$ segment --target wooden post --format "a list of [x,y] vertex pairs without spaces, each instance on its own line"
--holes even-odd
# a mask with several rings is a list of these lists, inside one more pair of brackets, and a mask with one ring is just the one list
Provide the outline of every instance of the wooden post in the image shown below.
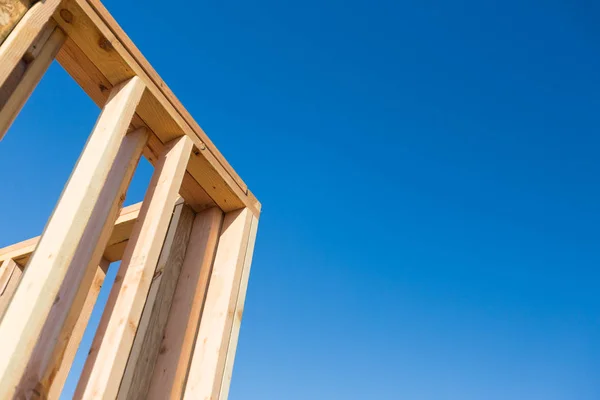
[[[61,0],[46,0],[36,2],[25,14],[16,25],[5,40],[0,46],[0,87],[2,87],[27,52],[32,46],[38,35],[42,32],[61,2]],[[18,0],[8,0],[7,6],[15,6]]]
[[201,316],[205,297],[223,216],[222,211],[216,207],[198,213],[195,218],[184,262],[181,270],[163,339],[156,346],[160,351],[153,371],[142,379],[147,383],[139,385],[142,397],[150,400],[173,399],[181,399]]
[[254,239],[249,236],[256,231],[252,228],[254,216],[247,209],[228,212],[225,216],[214,262],[206,299],[187,380],[184,396],[184,400],[207,399],[224,400],[222,389],[226,366],[235,318],[242,318],[235,315],[238,304],[238,295],[242,286],[242,282],[247,251],[252,246]]
[[168,227],[192,148],[192,142],[185,136],[175,139],[167,144],[157,164],[139,215],[110,295],[75,394],[75,399],[113,399],[117,396],[120,383],[122,378],[144,306],[145,301],[167,232]]
[[178,204],[175,209],[168,232],[152,282],[127,365],[119,390],[118,399],[141,399],[145,397],[164,333],[176,286],[184,259],[195,214],[191,208],[183,204]]
[[68,343],[65,349],[59,366],[49,383],[49,387],[45,398],[50,399],[59,399],[73,362],[86,329],[100,291],[110,264],[104,257],[100,262],[98,268],[95,268],[95,274],[91,285],[86,296],[78,318],[72,329],[68,338]]
[[23,59],[16,67],[11,75],[9,80],[0,91],[0,140],[4,136],[25,103],[58,53],[66,38],[64,32],[59,28],[55,28],[55,24],[49,23],[41,33],[35,45],[35,51],[29,51],[27,60]]
[[243,267],[242,276],[238,290],[233,320],[233,324],[229,338],[227,349],[225,364],[219,397],[219,399],[224,400],[228,399],[229,392],[233,371],[234,362],[237,348],[246,295],[254,249],[258,226],[258,218],[253,215],[251,225],[248,244],[246,250]]
[[101,229],[106,221],[91,221],[92,212],[98,201],[101,190],[112,166],[125,133],[145,88],[141,80],[135,77],[114,88],[109,99],[100,116],[97,123],[49,221],[34,253],[31,257],[21,282],[16,291],[0,324],[0,373],[0,398],[7,399],[13,396],[51,309],[62,284],[81,238],[88,223]]
[[146,129],[140,129],[125,135],[115,160],[90,218],[90,222],[86,227],[80,241],[56,300],[53,304],[49,316],[31,357],[26,371],[21,381],[18,393],[27,393],[34,391],[43,397],[47,396],[51,387],[62,388],[64,381],[55,382],[57,370],[63,365],[63,355],[72,335],[73,330],[82,310],[96,276],[99,264],[124,201],[126,192],[148,137]]

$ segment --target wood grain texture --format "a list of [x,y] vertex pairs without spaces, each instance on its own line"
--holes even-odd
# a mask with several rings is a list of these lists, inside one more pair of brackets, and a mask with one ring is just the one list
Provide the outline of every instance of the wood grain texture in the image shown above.
[[[73,40],[68,38],[57,56],[57,60],[62,66],[99,107],[103,106],[112,87],[112,84],[77,45]],[[186,172],[180,191],[181,196],[185,199],[186,203],[197,212],[215,206],[215,202],[212,199],[194,178],[190,174]],[[150,133],[150,138],[144,151],[144,155],[154,166],[157,160],[158,155],[162,153],[164,146],[163,142],[157,136],[140,117],[136,114],[132,121],[132,127],[137,128],[146,127]]]
[[20,281],[23,273],[21,267],[17,266],[17,268],[13,269],[9,279],[5,287],[3,292],[0,296],[0,321],[3,316]]
[[229,336],[229,342],[227,348],[225,364],[219,396],[219,400],[227,400],[232,377],[235,358],[244,308],[252,261],[258,226],[258,218],[254,215],[252,218],[248,242],[245,253],[242,275],[237,292],[237,297],[233,319],[233,324]]
[[194,223],[183,265],[179,278],[164,336],[159,346],[160,352],[151,379],[151,385],[146,398],[150,400],[173,399],[180,399],[183,393],[185,381],[191,358],[194,344],[203,307],[223,217],[221,210],[215,207],[197,214]]
[[54,16],[56,21],[69,35],[82,51],[109,82],[114,83],[127,78],[135,74],[141,77],[147,85],[149,90],[143,97],[138,110],[138,116],[157,136],[161,143],[165,143],[175,137],[186,134],[194,144],[194,155],[190,160],[188,171],[219,207],[226,211],[247,207],[258,215],[257,201],[253,196],[249,199],[247,188],[236,174],[232,172],[214,146],[199,129],[195,130],[182,115],[184,109],[175,106],[164,92],[166,87],[157,85],[126,47],[115,34],[117,27],[106,23],[101,15],[84,0],[68,0]]
[[49,21],[62,0],[48,0],[35,3],[25,14],[19,21],[0,47],[0,86],[3,86],[13,71],[16,65],[21,61],[28,50]]
[[58,294],[81,237],[88,223],[119,149],[120,144],[139,100],[145,88],[140,79],[134,78],[114,88],[111,97],[104,108],[47,225],[35,251],[30,260],[21,282],[0,323],[0,351],[3,355],[0,359],[0,398],[11,398],[14,394],[35,345]]
[[11,259],[5,259],[0,265],[0,296],[3,294],[13,273],[15,268],[17,268],[17,264]]
[[[116,254],[116,252],[111,252],[112,247],[122,244],[126,244],[130,236],[134,224],[137,219],[142,202],[130,206],[124,207],[116,221],[114,228],[110,237],[104,254],[106,259],[106,253]],[[23,268],[39,242],[40,236],[38,236],[0,249],[0,261],[4,261],[8,259],[13,259],[19,266]],[[116,260],[108,260],[111,262],[121,260],[119,256]]]
[[110,264],[107,259],[102,259],[98,267],[94,269],[95,273],[91,284],[89,288],[82,307],[76,322],[73,327],[68,338],[68,342],[61,360],[60,365],[54,374],[53,378],[47,391],[46,397],[49,399],[59,399],[73,362],[86,329],[93,310]]
[[206,145],[208,150],[213,154],[215,158],[233,178],[244,193],[248,190],[247,186],[223,156],[198,124],[154,69],[104,6],[99,0],[87,0],[87,2],[102,20],[110,30],[116,39],[122,44],[124,48],[147,75],[150,80],[157,86],[176,110],[190,126],[202,142]]
[[[28,62],[19,79],[11,83],[11,87],[6,89],[2,95],[7,97],[0,99],[1,108],[0,111],[0,140],[2,139],[18,114],[28,99],[59,51],[66,37],[63,31],[59,28],[54,28],[45,42],[39,44],[39,52],[30,55],[34,58]],[[18,70],[22,69],[18,66]]]
[[57,297],[53,304],[48,317],[18,388],[17,393],[24,394],[34,392],[43,397],[47,397],[52,387],[59,392],[64,382],[55,382],[56,375],[63,366],[63,358],[70,342],[70,338],[82,311],[97,274],[97,270],[125,198],[126,192],[148,137],[144,128],[127,134],[123,139],[116,157],[100,193],[99,198],[92,212],[89,222],[85,228]]
[[160,348],[160,344],[163,337],[175,290],[186,252],[195,214],[192,209],[182,203],[176,207],[152,282],[140,322],[119,391],[118,399],[145,399],[154,367]]
[[32,1],[28,0],[0,0],[0,46],[6,38],[31,6]]
[[243,273],[246,253],[252,224],[252,213],[246,209],[242,209],[225,214],[223,225],[217,248],[201,320],[184,393],[183,400],[201,400],[220,399],[221,390],[228,349],[240,285]]
[[165,145],[165,150],[158,162],[143,203],[138,220],[135,226],[96,334],[75,394],[76,399],[113,399],[117,396],[119,387],[144,307],[145,302],[164,241],[184,174],[191,150],[192,143],[185,135]]

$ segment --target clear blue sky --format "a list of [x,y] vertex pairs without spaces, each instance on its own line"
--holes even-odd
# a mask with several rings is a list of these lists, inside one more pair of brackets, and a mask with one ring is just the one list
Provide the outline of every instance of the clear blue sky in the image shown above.
[[[377,399],[382,400],[600,400],[600,229],[600,143],[599,6],[591,1],[332,1],[179,2],[105,0],[111,12],[264,204],[230,399],[235,400]],[[0,147],[0,173],[5,190],[0,199],[0,246],[39,234],[99,112],[58,65],[53,66]],[[127,203],[141,201],[152,168],[143,163],[130,191]]]

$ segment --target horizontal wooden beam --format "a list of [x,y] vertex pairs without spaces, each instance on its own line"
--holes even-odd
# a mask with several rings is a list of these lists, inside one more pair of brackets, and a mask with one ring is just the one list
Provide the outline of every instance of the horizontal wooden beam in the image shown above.
[[[121,259],[135,222],[136,222],[142,202],[123,208],[116,222],[103,257],[110,262],[117,261]],[[25,266],[36,247],[40,237],[38,236],[0,249],[0,263],[11,258],[21,267]]]
[[[78,0],[66,0],[53,15],[57,23],[65,31],[94,67],[82,66],[89,70],[87,86],[81,86],[92,97],[98,97],[98,89],[103,85],[102,78],[112,85],[116,84],[135,75],[141,78],[148,89],[144,95],[137,110],[137,115],[158,139],[157,147],[184,134],[191,139],[194,146],[193,153],[187,168],[189,174],[221,209],[225,212],[247,207],[253,214],[258,215],[260,211],[260,204],[201,129],[127,37],[122,30],[98,1]],[[59,56],[59,61],[72,76],[81,75],[81,71],[76,71],[77,67],[62,63],[63,58]]]

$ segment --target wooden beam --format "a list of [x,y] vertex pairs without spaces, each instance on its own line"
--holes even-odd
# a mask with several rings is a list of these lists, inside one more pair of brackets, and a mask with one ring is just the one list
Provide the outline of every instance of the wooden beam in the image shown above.
[[101,7],[97,2],[92,5],[84,0],[67,0],[61,8],[55,13],[54,18],[92,63],[111,84],[135,75],[139,76],[148,87],[148,91],[143,97],[138,110],[138,116],[157,136],[160,142],[165,143],[181,135],[187,135],[194,143],[194,152],[187,170],[222,210],[229,211],[246,207],[258,216],[260,205],[254,196],[250,195],[246,186],[233,171],[196,123],[190,124],[191,119],[183,116],[188,114],[171,93],[163,82],[159,82],[156,74],[144,59],[140,65],[141,55],[137,49],[135,56],[131,51],[132,47],[114,21],[108,21],[107,14],[97,12]]
[[68,346],[72,332],[81,314],[97,273],[97,269],[122,206],[130,182],[148,137],[144,128],[130,133],[124,137],[114,162],[90,218],[90,222],[85,228],[57,297],[52,306],[46,323],[39,337],[19,386],[17,393],[25,394],[34,392],[43,397],[47,397],[52,386],[59,392],[64,382],[54,382],[58,370],[62,367],[64,353]]
[[31,0],[0,0],[0,46],[10,33],[14,27],[26,13],[31,6]]
[[[60,4],[62,0],[48,0],[41,2],[36,2],[25,14],[19,21],[2,44],[0,46],[0,87],[3,86],[18,64],[19,64],[38,36],[42,31]],[[15,1],[9,1],[14,4]]]
[[[127,244],[129,238],[134,224],[137,219],[141,205],[141,202],[130,206],[124,207],[116,221],[105,251],[104,256],[110,262],[119,261],[122,257],[122,250],[120,254],[117,249]],[[4,261],[8,259],[13,259],[19,267],[24,268],[37,245],[41,236],[38,236],[0,249],[0,261]],[[113,259],[106,256],[110,254]]]
[[191,358],[199,322],[201,317],[216,247],[223,217],[221,210],[215,207],[197,214],[195,218],[187,250],[178,282],[163,338],[157,346],[160,351],[154,370],[144,378],[151,385],[145,398],[154,400],[169,399],[180,399],[183,393],[185,381]]
[[165,150],[158,162],[143,203],[139,218],[131,237],[104,312],[74,397],[80,399],[116,398],[144,306],[145,301],[165,238],[191,150],[192,144],[188,137],[183,136],[166,144]]
[[106,25],[117,40],[122,44],[124,49],[130,54],[132,58],[146,74],[151,81],[157,86],[172,105],[181,115],[200,139],[207,146],[207,150],[214,154],[215,158],[232,177],[243,191],[247,192],[247,186],[223,156],[198,124],[152,67],[139,50],[100,1],[96,0],[87,0],[87,2],[95,12]]
[[225,400],[228,399],[229,392],[233,371],[234,362],[236,353],[244,307],[249,278],[258,226],[258,218],[255,216],[252,217],[248,243],[245,254],[241,280],[238,288],[237,299],[233,316],[233,325],[229,337],[229,342],[227,348],[225,364],[219,397],[219,399]]
[[[0,320],[1,320],[21,279],[22,275],[22,269],[16,264],[16,268],[12,268],[12,271],[4,288],[4,289],[0,295]],[[10,260],[5,260],[5,262],[10,262]]]
[[253,215],[248,209],[226,213],[218,244],[203,312],[189,371],[183,399],[187,400],[200,399],[224,399],[221,395],[221,391],[231,334],[244,267],[252,227]]
[[13,273],[15,268],[17,268],[17,264],[11,259],[5,259],[0,265],[0,295],[3,294]]
[[[103,106],[112,87],[112,85],[73,40],[69,38],[65,43],[57,56],[57,60],[62,66],[100,108]],[[199,212],[207,208],[214,207],[216,204],[192,176],[186,172],[180,191],[180,195],[185,199],[186,204],[190,206],[194,211]],[[157,156],[162,153],[164,146],[158,137],[136,113],[131,124],[135,128],[146,127],[150,133],[150,138],[143,155],[154,165],[156,164]]]
[[[41,398],[54,399],[59,399],[73,362],[86,329],[110,264],[107,259],[102,259],[98,267],[94,269],[95,271],[92,283],[89,288],[79,315],[76,322],[73,327],[68,338],[68,343],[65,349],[59,366],[51,380],[46,396]],[[39,390],[38,393],[43,393]]]
[[118,399],[134,399],[145,398],[163,337],[177,282],[185,256],[195,214],[192,209],[183,204],[178,204],[175,209],[169,229],[152,282],[140,322],[119,390]]
[[4,86],[0,95],[0,140],[4,136],[16,117],[35,88],[60,49],[66,37],[63,31],[59,28],[54,28],[55,25],[53,21],[52,24],[47,24],[48,36],[43,35],[35,46],[35,51],[29,53],[31,59],[27,61],[23,60],[24,66],[20,66],[15,70],[17,75],[11,76],[11,82]]
[[[0,324],[0,353],[4,354],[0,359],[0,398],[12,398],[38,338],[62,284],[77,248],[78,243],[88,223],[115,158],[121,142],[145,87],[139,78],[134,78],[116,87],[101,114],[98,121],[49,221],[18,288]],[[105,221],[91,221],[103,226]],[[48,1],[40,4],[50,4],[52,0]]]

